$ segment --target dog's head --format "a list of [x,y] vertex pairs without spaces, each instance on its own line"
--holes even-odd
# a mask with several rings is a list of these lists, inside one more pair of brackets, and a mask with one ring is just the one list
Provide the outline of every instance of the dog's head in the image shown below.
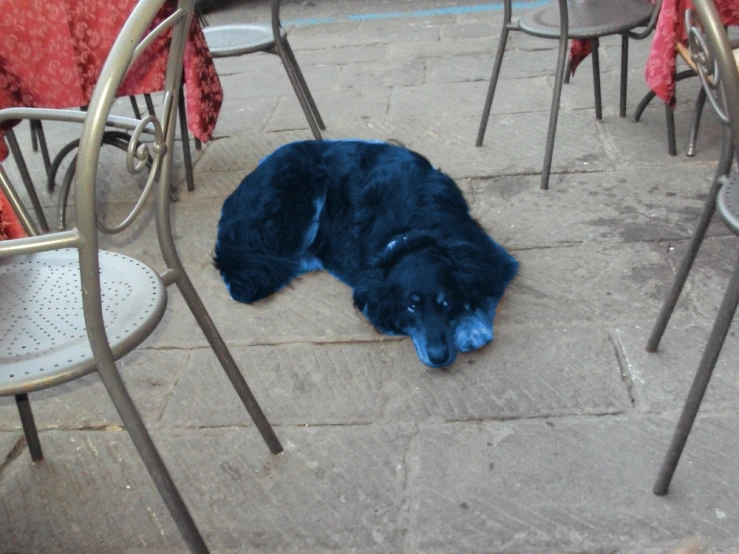
[[[455,361],[458,350],[472,350],[492,340],[492,311],[507,282],[498,287],[496,272],[487,268],[485,253],[468,244],[447,244],[433,236],[411,234],[392,239],[365,271],[354,291],[354,303],[376,328],[384,333],[411,336],[420,361],[432,367],[446,367]],[[469,343],[469,332],[478,334],[470,348],[461,345]],[[482,334],[476,327],[486,327]]]

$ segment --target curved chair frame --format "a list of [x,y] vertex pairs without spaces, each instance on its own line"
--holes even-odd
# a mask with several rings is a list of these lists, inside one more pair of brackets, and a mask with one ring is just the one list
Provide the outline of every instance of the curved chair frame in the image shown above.
[[[658,347],[714,213],[718,211],[727,225],[735,234],[739,234],[739,222],[729,211],[723,197],[737,193],[737,178],[728,178],[738,145],[739,135],[739,74],[730,43],[716,7],[711,0],[693,0],[694,10],[686,11],[686,27],[689,31],[691,57],[695,62],[707,97],[724,123],[722,150],[715,177],[698,224],[654,327],[646,347],[648,352],[655,352]],[[685,445],[739,303],[739,262],[734,270],[697,370],[682,412],[653,490],[656,495],[666,494]]]
[[[266,52],[279,56],[308,123],[315,140],[322,140],[321,130],[325,130],[324,123],[305,79],[301,71],[287,37],[287,33],[282,26],[280,18],[280,0],[270,0],[271,18],[271,25],[250,25],[245,27],[256,29],[264,27],[266,36],[270,33],[265,28],[271,29],[271,39],[240,46],[236,45],[221,49],[210,49],[213,57],[227,57],[244,55],[256,52]],[[199,19],[203,23],[207,38],[208,31],[212,32],[218,30],[218,26],[209,26],[206,18],[200,14]],[[222,26],[224,30],[229,26]]]
[[[504,0],[504,19],[491,78],[476,141],[476,146],[482,146],[497,84],[508,37],[510,31],[518,31],[543,38],[558,39],[558,59],[550,115],[541,180],[541,189],[548,189],[560,103],[562,86],[565,78],[565,67],[570,67],[567,63],[567,43],[570,38],[590,40],[592,46],[594,86],[596,117],[599,121],[602,117],[598,48],[599,44],[599,37],[617,34],[622,35],[621,64],[620,102],[619,112],[621,117],[625,117],[628,58],[628,38],[642,39],[649,35],[655,27],[662,0],[657,0],[648,18],[637,21],[627,29],[609,29],[571,28],[569,22],[568,0],[557,0],[560,21],[558,36],[551,33],[552,29],[537,29],[535,25],[522,25],[520,21],[512,22],[512,0]],[[645,27],[641,32],[633,32],[638,27]],[[548,5],[537,10],[549,9]]]
[[[76,224],[74,229],[0,242],[0,258],[11,265],[19,255],[43,256],[44,252],[66,248],[76,249],[79,256],[82,307],[87,335],[93,357],[90,367],[79,368],[74,375],[64,375],[65,381],[97,370],[124,424],[191,552],[206,553],[208,549],[149,434],[117,370],[116,360],[138,344],[123,345],[114,352],[106,332],[101,296],[100,265],[97,233],[101,225],[96,214],[95,187],[100,149],[107,126],[133,133],[127,161],[130,173],[152,166],[144,193],[155,190],[155,221],[160,248],[167,268],[160,276],[162,286],[176,284],[259,431],[273,454],[281,452],[282,447],[202,303],[177,254],[170,222],[170,181],[183,56],[187,33],[194,10],[194,0],[178,0],[174,12],[152,31],[146,34],[154,17],[165,4],[175,5],[171,0],[140,0],[123,27],[102,69],[87,112],[22,108],[0,110],[0,122],[17,119],[64,121],[83,124],[76,164],[77,180],[77,203]],[[172,32],[166,78],[162,118],[148,117],[141,121],[109,115],[118,88],[131,63],[161,32],[168,32]],[[26,393],[58,384],[59,378],[45,381],[37,379],[22,390],[15,386],[0,382],[0,393],[15,395],[32,458],[40,461],[42,454]],[[33,235],[35,228],[28,213],[0,165],[0,185],[29,234]],[[119,225],[106,231],[118,232],[126,227],[143,207],[143,196],[130,215]],[[150,147],[137,141],[142,133],[155,135]]]

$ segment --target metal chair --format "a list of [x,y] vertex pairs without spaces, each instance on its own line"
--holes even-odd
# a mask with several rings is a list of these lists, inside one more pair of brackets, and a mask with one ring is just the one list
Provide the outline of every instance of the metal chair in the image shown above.
[[[695,64],[707,97],[717,112],[724,125],[721,155],[716,174],[697,227],[653,329],[646,348],[649,353],[656,351],[715,210],[732,232],[739,235],[739,175],[730,173],[739,138],[739,74],[730,43],[716,8],[711,0],[693,0],[694,10],[685,11],[691,57]],[[739,302],[739,262],[733,272],[671,442],[653,490],[656,495],[666,494],[696,416]]]
[[[149,434],[117,370],[116,361],[136,347],[159,325],[167,304],[167,287],[176,284],[268,447],[275,454],[283,449],[202,303],[177,254],[169,220],[170,180],[184,48],[193,11],[194,0],[140,0],[122,29],[104,65],[87,112],[22,108],[0,110],[0,121],[25,119],[62,121],[82,123],[82,135],[77,161],[76,224],[73,229],[40,235],[0,165],[0,185],[31,237],[0,242],[0,304],[4,310],[0,326],[0,395],[14,395],[32,460],[39,461],[43,456],[28,397],[31,392],[66,382],[97,370],[123,422],[191,552],[204,553],[209,551]],[[135,173],[152,166],[136,207],[121,223],[111,227],[99,220],[96,213],[95,186],[102,139],[107,126],[132,132],[127,159],[128,172]],[[160,36],[172,31],[161,120],[149,115],[140,120],[109,115],[115,94],[131,62]],[[145,199],[155,190],[155,220],[161,252],[167,268],[162,274],[126,255],[98,250],[97,230],[113,234],[127,228],[148,204]],[[153,19],[163,6],[172,7],[171,15],[147,34]],[[154,138],[144,143],[139,140],[145,134]]]
[[[512,22],[512,0],[504,0],[504,19],[492,74],[475,146],[482,146],[508,37],[509,31],[520,31],[533,36],[559,40],[557,68],[555,74],[555,81],[541,182],[541,189],[548,189],[562,87],[565,71],[568,39],[590,40],[592,55],[596,116],[598,120],[602,119],[599,61],[598,50],[600,37],[618,34],[622,36],[621,55],[620,116],[625,117],[628,58],[628,38],[642,39],[649,35],[655,26],[662,0],[652,3],[648,0],[624,0],[617,2],[606,0],[561,0],[527,12],[517,21]],[[633,32],[640,27],[645,27],[640,33]]]
[[[706,97],[705,89],[701,88],[694,104],[689,133],[688,144],[686,148],[686,155],[692,158],[695,154],[698,132]],[[676,48],[676,54],[687,63],[688,69],[675,73],[675,81],[678,82],[698,75],[698,69],[691,57],[689,49],[678,41]],[[665,105],[667,139],[668,143],[668,153],[673,156],[677,155],[676,138],[674,116],[674,111],[669,105]],[[634,121],[638,122],[649,103],[656,97],[656,93],[650,90],[639,103],[634,113]],[[739,41],[733,40],[731,44],[736,62],[739,66]]]
[[320,130],[325,130],[325,126],[287,38],[287,34],[280,21],[280,0],[271,0],[271,25],[240,24],[209,26],[206,18],[200,14],[200,20],[203,25],[203,31],[211,54],[214,58],[237,56],[258,52],[266,52],[279,56],[315,139],[322,140]]

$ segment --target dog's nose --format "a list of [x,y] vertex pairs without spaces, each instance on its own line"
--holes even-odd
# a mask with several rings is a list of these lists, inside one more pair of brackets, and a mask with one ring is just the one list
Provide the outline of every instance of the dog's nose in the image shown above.
[[448,347],[443,345],[433,346],[428,348],[428,357],[430,362],[437,367],[442,367],[450,364],[453,360],[454,356]]

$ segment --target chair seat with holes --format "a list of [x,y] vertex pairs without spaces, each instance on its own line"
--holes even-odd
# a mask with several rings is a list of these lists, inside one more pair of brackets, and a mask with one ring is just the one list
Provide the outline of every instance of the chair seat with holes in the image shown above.
[[717,197],[717,211],[729,229],[735,234],[739,234],[739,174],[735,173],[722,178],[723,184]]
[[[234,56],[267,50],[273,47],[275,43],[271,26],[265,25],[241,24],[237,25],[225,25],[206,27],[202,30],[212,57],[221,57]],[[280,36],[284,38],[286,34],[284,29],[280,28]]]
[[[78,377],[96,369],[86,330],[82,308],[78,250],[66,249],[0,260],[0,304],[3,316],[0,322],[0,394],[11,394],[46,388]],[[158,274],[143,263],[121,254],[100,251],[100,264],[103,316],[108,336],[116,359],[128,353],[145,339],[161,320],[167,304],[166,289]]]
[[[568,3],[568,37],[574,39],[587,39],[625,32],[648,23],[653,10],[651,5],[640,0],[624,0],[617,2],[594,0],[579,0]],[[551,4],[540,8],[529,11],[520,18],[519,24],[524,32],[536,36],[547,38],[558,38],[560,31],[560,16],[558,4]]]

